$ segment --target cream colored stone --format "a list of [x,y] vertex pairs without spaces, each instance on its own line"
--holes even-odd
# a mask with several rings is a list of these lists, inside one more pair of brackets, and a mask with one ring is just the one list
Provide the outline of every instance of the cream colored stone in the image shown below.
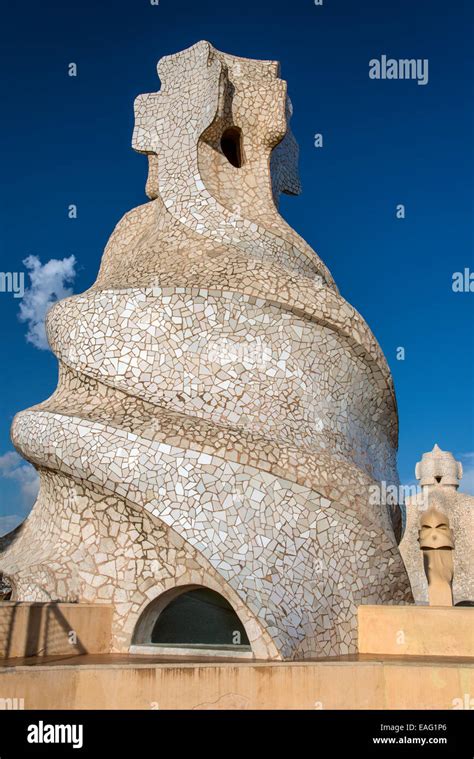
[[153,663],[135,656],[136,663],[121,661],[120,657],[106,665],[91,657],[82,667],[64,663],[58,666],[32,666],[0,667],[0,693],[13,698],[23,698],[25,709],[142,709],[178,710],[183,709],[303,709],[307,710],[358,709],[450,710],[469,707],[469,694],[474,693],[474,666],[464,661],[455,663],[439,660],[435,662],[380,660],[308,662],[292,663]]
[[375,655],[420,656],[474,657],[474,609],[466,607],[403,606],[373,605],[361,605],[358,610],[358,647],[359,653]]
[[434,507],[430,507],[420,516],[419,544],[423,553],[424,567],[428,583],[429,606],[453,606],[452,592],[453,570],[453,554],[454,546],[452,533],[449,527],[449,521],[446,515]]
[[458,491],[462,476],[462,467],[449,452],[442,451],[436,444],[431,452],[423,454],[422,460],[416,466],[416,475],[421,487],[421,492],[406,499],[406,525],[400,545],[400,550],[408,572],[415,601],[419,604],[428,602],[428,583],[425,575],[422,553],[419,549],[418,537],[419,521],[429,508],[434,508],[445,515],[448,520],[453,536],[455,548],[452,555],[454,576],[452,583],[454,604],[474,601],[474,496]]

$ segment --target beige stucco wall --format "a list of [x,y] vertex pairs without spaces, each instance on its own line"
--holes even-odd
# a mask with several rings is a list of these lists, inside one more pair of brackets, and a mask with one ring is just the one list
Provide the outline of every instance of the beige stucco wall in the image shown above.
[[443,656],[474,657],[474,608],[466,607],[434,607],[409,605],[403,606],[368,605],[358,607],[358,639],[359,653],[363,653],[406,656]]
[[192,663],[119,665],[49,666],[20,667],[15,669],[0,668],[0,698],[24,698],[24,709],[334,709],[452,709],[467,694],[474,692],[474,667],[465,663],[460,664],[386,661],[338,662],[199,664]]
[[105,604],[28,603],[1,602],[0,607],[0,657],[17,657],[32,656],[97,654],[110,652],[111,642],[111,626],[113,606]]
[[[33,650],[31,639],[31,622],[37,633],[37,653],[69,656],[61,660],[41,658],[10,660],[0,666],[0,702],[7,705],[21,698],[25,709],[338,709],[439,709],[470,708],[474,691],[473,609],[402,606],[364,606],[359,608],[359,657],[343,657],[311,662],[216,661],[204,662],[167,662],[148,657],[104,653],[110,644],[111,605],[48,604],[0,604],[1,650],[6,651],[7,621],[14,624],[9,656],[19,656]],[[88,649],[89,655],[70,657],[71,653],[79,653],[68,642],[68,629],[75,629],[82,646]]]

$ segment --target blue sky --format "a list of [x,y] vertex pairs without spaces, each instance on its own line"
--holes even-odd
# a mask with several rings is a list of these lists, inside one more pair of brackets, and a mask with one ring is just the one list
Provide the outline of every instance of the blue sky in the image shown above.
[[[399,471],[403,482],[413,481],[414,464],[436,442],[465,461],[465,489],[473,488],[474,453],[472,292],[452,292],[452,273],[473,269],[473,123],[472,8],[459,0],[398,0],[394,3],[323,0],[323,6],[314,6],[314,0],[244,0],[232,4],[191,0],[161,0],[157,6],[145,0],[62,3],[26,1],[4,7],[0,34],[3,108],[2,173],[0,228],[1,272],[26,272],[23,260],[34,255],[43,263],[76,257],[74,282],[61,281],[68,264],[36,270],[36,288],[26,305],[37,306],[46,281],[63,294],[70,288],[80,293],[94,282],[106,240],[122,214],[145,200],[146,159],[130,150],[135,95],[159,89],[155,65],[160,57],[205,39],[226,52],[249,57],[280,60],[294,106],[293,130],[299,143],[303,196],[283,199],[282,214],[312,245],[331,270],[344,297],[361,312],[378,338],[393,372],[400,413]],[[5,348],[0,376],[0,532],[29,511],[35,490],[34,474],[14,455],[8,431],[14,414],[48,397],[57,385],[56,357],[26,340],[29,324],[18,320],[21,300],[0,292],[0,327]],[[424,86],[412,80],[370,80],[369,61],[384,54],[393,58],[429,59],[429,82]],[[68,204],[77,204],[78,219],[68,219]],[[324,148],[314,148],[314,133],[322,133]],[[396,219],[396,205],[405,204],[405,219]],[[78,77],[67,76],[71,61],[78,65]],[[405,347],[405,360],[396,360],[396,350]]]

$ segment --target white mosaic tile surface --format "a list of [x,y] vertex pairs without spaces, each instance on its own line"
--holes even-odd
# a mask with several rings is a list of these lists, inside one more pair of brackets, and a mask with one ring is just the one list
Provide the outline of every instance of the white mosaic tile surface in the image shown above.
[[[48,337],[61,366],[58,389],[49,400],[16,416],[12,431],[15,446],[41,473],[41,491],[32,513],[19,529],[3,540],[0,568],[11,578],[18,600],[56,599],[115,603],[114,649],[127,651],[138,618],[150,601],[175,585],[202,584],[219,591],[231,602],[245,625],[256,657],[289,659],[354,652],[357,604],[364,603],[404,603],[412,598],[386,506],[369,505],[369,488],[377,479],[396,484],[397,413],[391,377],[380,347],[360,315],[341,297],[324,263],[277,213],[279,193],[298,193],[297,147],[287,124],[292,110],[276,64],[227,56],[203,42],[159,62],[161,91],[137,97],[134,148],[149,155],[148,203],[124,215],[108,242],[96,284],[87,292],[60,302],[49,312]],[[231,165],[219,146],[224,130],[237,126],[242,130],[242,167]]]

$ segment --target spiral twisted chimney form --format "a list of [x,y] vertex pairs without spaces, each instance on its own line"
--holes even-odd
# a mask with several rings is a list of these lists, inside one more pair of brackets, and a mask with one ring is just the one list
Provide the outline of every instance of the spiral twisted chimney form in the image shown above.
[[204,41],[161,60],[158,66],[162,89],[136,98],[133,147],[150,159],[147,191],[150,201],[124,215],[107,244],[96,283],[86,292],[57,303],[47,316],[48,339],[60,365],[59,387],[49,400],[16,416],[12,430],[15,447],[41,472],[40,497],[24,524],[5,539],[0,568],[12,580],[17,600],[69,600],[114,603],[114,649],[127,651],[137,622],[148,605],[169,589],[204,586],[222,594],[239,614],[256,657],[286,659],[354,652],[357,604],[404,602],[412,598],[386,504],[372,505],[369,494],[378,481],[396,484],[397,411],[390,372],[378,344],[362,317],[341,297],[325,264],[277,212],[280,193],[298,194],[297,146],[289,127],[291,105],[275,62],[248,60],[223,54]]

